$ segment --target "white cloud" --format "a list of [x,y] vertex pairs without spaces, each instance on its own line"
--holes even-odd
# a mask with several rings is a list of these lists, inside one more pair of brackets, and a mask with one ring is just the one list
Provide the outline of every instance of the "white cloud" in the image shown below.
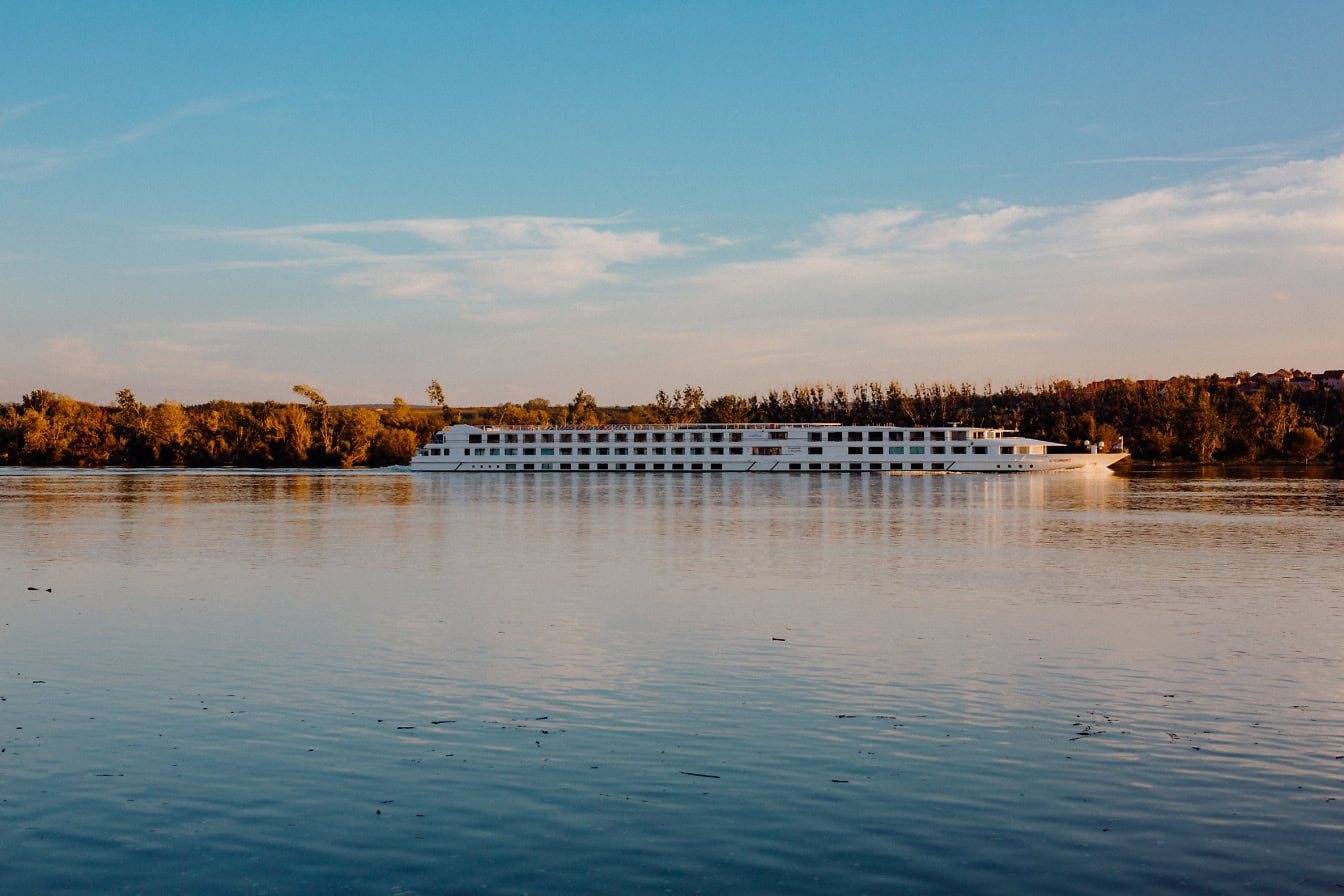
[[[533,216],[504,216],[475,218],[414,219],[296,225],[288,227],[187,232],[183,235],[250,244],[283,257],[231,260],[219,266],[234,268],[312,267],[332,268],[326,282],[336,286],[360,288],[379,296],[408,298],[439,297],[487,301],[503,296],[551,296],[571,294],[589,285],[621,281],[623,268],[654,260],[682,257],[698,249],[688,244],[667,242],[658,231],[627,229],[619,219],[588,219]],[[402,240],[397,251],[372,246],[386,244],[388,237]]]

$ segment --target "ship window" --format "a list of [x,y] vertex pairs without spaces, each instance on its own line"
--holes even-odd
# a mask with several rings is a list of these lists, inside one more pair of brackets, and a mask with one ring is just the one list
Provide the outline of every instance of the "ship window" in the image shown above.
[[802,463],[789,463],[789,469],[794,471],[798,471],[802,469]]
[[675,442],[681,442],[685,440],[685,434],[681,432],[676,432],[672,434],[672,440]]
[[819,455],[823,453],[824,449],[820,446],[808,447],[808,453],[812,455]]
[[856,431],[852,431],[847,434],[848,441],[863,441],[863,433]]
[[691,463],[691,469],[695,471],[701,471],[705,468],[703,463]]
[[482,436],[479,434],[470,434],[468,438],[470,444],[480,444],[482,441]]
[[816,442],[822,441],[822,433],[818,432],[809,432],[808,437],[809,441]]
[[740,455],[744,453],[744,449],[739,446],[729,447],[729,454],[736,455]]
[[573,465],[569,463],[559,463],[559,470],[571,470]]
[[646,433],[640,432],[633,435],[633,441],[637,443],[647,442],[648,438],[648,434]]
[[673,463],[671,466],[672,469],[678,471],[684,471],[685,467],[684,463]]
[[710,470],[722,470],[723,468],[722,463],[710,463]]
[[702,447],[692,447],[689,452],[693,455],[702,455],[705,453],[705,449]]
[[506,463],[504,466],[506,470],[517,470],[517,463]]
[[842,433],[837,431],[827,432],[827,441],[836,442],[842,441],[843,437]]
[[867,453],[875,455],[880,455],[884,453],[882,446],[870,446]]
[[786,430],[781,430],[779,431],[771,431],[769,435],[769,439],[780,440],[787,440],[789,437],[789,432]]
[[537,449],[533,448],[525,448],[521,450],[525,456],[535,456]]
[[659,446],[653,449],[653,453],[656,455],[666,455],[668,450],[664,447]]
[[822,470],[822,463],[813,463],[809,463],[808,469],[813,470]]
[[524,463],[522,468],[526,471],[534,470],[537,464],[533,463]]
[[752,455],[765,456],[777,456],[781,454],[781,448],[778,446],[756,446],[751,449]]
[[596,434],[595,441],[599,443],[604,443],[609,441],[609,434],[604,432]]
[[903,454],[905,450],[903,446],[893,446],[889,448],[889,453],[895,455],[899,455]]
[[549,471],[553,469],[553,464],[549,463],[542,463],[539,468],[544,471]]
[[577,469],[585,471],[590,469],[590,465],[587,463],[577,463]]
[[610,466],[606,463],[599,463],[596,465],[596,469],[601,470],[608,470]]
[[941,470],[945,469],[946,464],[942,463],[932,463],[931,468],[935,470]]
[[696,432],[691,434],[692,441],[697,442],[704,442],[704,434],[700,432]]
[[925,448],[921,446],[912,446],[909,451],[910,454],[915,455],[921,455],[925,453]]
[[472,451],[475,456],[483,456],[486,450],[482,448],[477,448],[475,449],[467,449]]
[[591,435],[587,433],[580,433],[577,437],[578,442],[583,443],[587,443],[591,441]]
[[430,455],[438,456],[442,453],[441,449],[437,448],[432,448],[428,451]]
[[625,447],[618,447],[613,450],[616,455],[628,455],[629,449]]
[[651,468],[656,471],[661,471],[665,469],[665,464],[661,463],[654,463]]
[[712,442],[719,442],[723,441],[723,432],[711,432],[710,437]]
[[862,471],[863,467],[862,463],[851,463],[848,465],[850,470],[857,471]]
[[559,441],[562,443],[571,443],[573,439],[572,433],[561,433],[559,436]]
[[609,455],[612,450],[606,447],[600,447],[596,449],[596,454],[601,455]]
[[666,439],[666,433],[662,432],[655,432],[653,435],[653,440],[656,442],[664,442]]
[[1013,449],[1012,446],[1001,446],[999,450],[1000,454],[1008,455],[1013,453]]
[[894,431],[890,433],[890,441],[905,441],[905,433],[902,431]]
[[861,446],[852,446],[848,448],[848,453],[852,455],[862,454],[863,450]]
[[912,431],[908,433],[910,441],[921,442],[925,440],[925,433],[922,431]]
[[945,441],[947,438],[947,431],[935,430],[930,433],[931,440],[936,441]]
[[732,432],[730,435],[730,440],[734,442],[741,442],[743,439],[743,433],[739,432]]
[[683,455],[686,453],[686,449],[683,447],[678,446],[671,449],[673,455]]
[[569,447],[563,447],[559,449],[559,453],[562,455],[568,456],[573,454],[573,448]]
[[968,433],[963,430],[958,431],[952,431],[951,435],[951,439],[955,441],[966,441],[968,438]]
[[912,470],[924,470],[924,463],[912,463],[908,466]]
[[715,446],[710,448],[710,455],[722,455],[724,452],[724,448]]
[[943,446],[934,446],[930,449],[932,454],[945,454],[947,449]]
[[838,463],[829,463],[829,469],[833,471],[838,471],[842,469],[842,464]]
[[554,443],[554,434],[550,433],[543,433],[541,436],[541,441],[544,443]]
[[513,433],[508,433],[504,435],[504,443],[517,443],[518,439],[517,435]]
[[527,433],[522,436],[523,443],[528,444],[534,444],[536,441],[536,434]]
[[986,446],[973,446],[972,451],[975,454],[982,455],[987,454],[988,450]]
[[518,448],[506,448],[503,453],[507,456],[513,456],[518,454]]
[[492,456],[498,456],[500,453],[500,448],[491,448],[488,453]]
[[633,466],[635,470],[641,471],[646,469],[646,465],[643,463],[635,463]]
[[577,453],[581,455],[591,455],[592,449],[588,447],[582,447],[577,449]]
[[869,463],[869,470],[880,471],[883,469],[883,465],[880,463]]
[[552,456],[556,453],[554,448],[541,448],[540,452],[542,456]]
[[496,444],[500,442],[500,438],[499,434],[488,434],[485,441],[489,444]]
[[628,442],[628,434],[623,432],[618,433],[614,434],[614,440],[617,442]]
[[880,431],[868,431],[868,441],[882,441],[884,438],[884,432]]
[[627,470],[627,464],[623,463],[616,463],[613,467],[617,470]]
[[647,447],[637,447],[632,450],[635,455],[647,455],[648,451]]
[[953,454],[961,454],[963,455],[967,453],[967,449],[966,446],[955,446],[951,449]]

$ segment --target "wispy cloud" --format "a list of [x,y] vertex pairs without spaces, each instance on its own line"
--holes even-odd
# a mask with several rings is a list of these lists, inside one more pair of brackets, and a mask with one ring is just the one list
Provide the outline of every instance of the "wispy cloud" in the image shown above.
[[45,106],[57,101],[56,96],[20,104],[4,109],[0,109],[0,128],[20,119]]
[[[274,93],[251,93],[228,97],[217,97],[181,105],[161,115],[132,125],[114,134],[65,145],[45,146],[18,144],[0,147],[0,179],[17,180],[34,179],[52,175],[70,167],[104,157],[122,148],[153,138],[190,119],[220,114],[232,109],[252,105],[279,95]],[[0,112],[0,126],[16,121],[55,101],[48,99],[23,104]]]
[[[382,297],[420,298],[439,297],[488,301],[501,295],[530,296],[566,295],[593,284],[618,282],[623,277],[620,269],[659,259],[680,258],[700,249],[697,245],[667,241],[659,231],[628,228],[621,218],[590,219],[535,216],[503,216],[495,217],[382,220],[361,222],[321,223],[272,228],[183,231],[181,236],[249,245],[267,256],[220,261],[220,268],[328,268],[327,282],[334,286],[363,289]],[[388,237],[401,242],[396,250],[387,249]]]

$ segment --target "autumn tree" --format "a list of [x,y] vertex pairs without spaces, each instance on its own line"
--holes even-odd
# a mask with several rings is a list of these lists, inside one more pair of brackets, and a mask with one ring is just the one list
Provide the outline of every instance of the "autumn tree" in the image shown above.
[[594,398],[583,389],[579,389],[574,398],[567,407],[566,423],[571,426],[587,426],[598,425],[601,421],[599,408]]
[[427,388],[426,392],[431,402],[440,408],[445,425],[451,425],[462,422],[461,413],[448,405],[443,389],[437,379],[433,379]]
[[316,425],[312,427],[318,438],[323,454],[330,454],[332,450],[332,415],[331,410],[324,396],[312,387],[305,384],[298,384],[293,387],[293,391],[310,401],[310,416]]
[[1313,460],[1323,452],[1327,443],[1313,428],[1304,426],[1293,429],[1284,437],[1283,450],[1290,458],[1304,464],[1308,463]]

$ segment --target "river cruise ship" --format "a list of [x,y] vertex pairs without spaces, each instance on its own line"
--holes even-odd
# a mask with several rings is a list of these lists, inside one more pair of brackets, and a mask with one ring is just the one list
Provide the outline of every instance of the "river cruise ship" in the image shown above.
[[1010,430],[955,425],[940,427],[851,426],[830,424],[697,424],[570,427],[455,425],[441,430],[411,459],[412,470],[444,472],[704,472],[995,473],[1106,469],[1129,456],[1123,450],[1106,452],[1094,444],[1085,452],[1062,450],[1067,446],[1019,436]]

